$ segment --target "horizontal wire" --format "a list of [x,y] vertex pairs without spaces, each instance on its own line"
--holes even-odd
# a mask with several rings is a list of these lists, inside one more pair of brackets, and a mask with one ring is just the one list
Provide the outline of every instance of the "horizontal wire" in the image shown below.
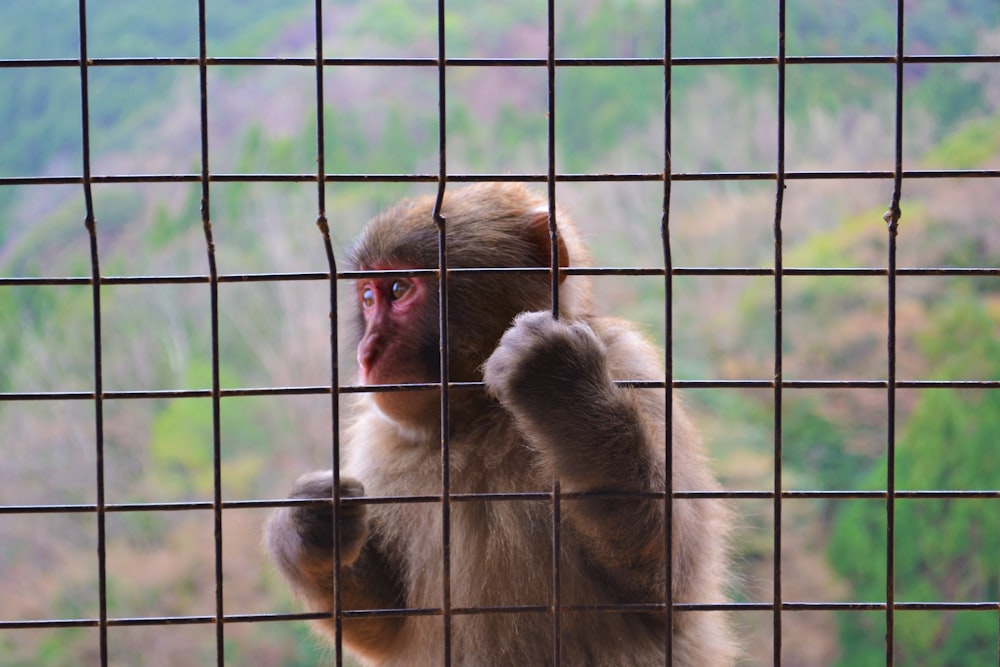
[[[312,395],[326,395],[332,393],[333,388],[326,385],[305,386],[220,388],[220,397],[227,398],[262,396]],[[210,389],[160,389],[156,390],[127,390],[102,392],[102,398],[109,400],[130,400],[145,399],[152,400],[212,397]],[[887,380],[783,380],[780,384],[781,388],[802,389],[885,389],[889,387]],[[896,380],[894,387],[904,389],[1000,389],[1000,379],[994,380]],[[0,392],[0,401],[23,402],[52,400],[57,401],[81,401],[92,400],[96,397],[94,391],[39,391],[35,392]],[[690,389],[773,389],[777,384],[772,380],[718,380],[677,380],[671,383],[673,388]],[[368,385],[343,385],[336,390],[342,394],[379,393],[403,391],[425,391],[439,389],[439,382],[427,383]],[[615,385],[640,389],[665,389],[667,384],[662,381],[617,380]],[[451,382],[449,388],[473,390],[483,388],[483,382]]]
[[[179,615],[175,616],[121,617],[107,619],[107,626],[121,627],[212,624],[217,620],[215,615]],[[893,609],[899,611],[957,611],[1000,612],[1000,601],[938,602],[894,602]],[[887,605],[883,602],[817,602],[783,601],[779,608],[786,611],[886,611]],[[98,627],[100,621],[95,618],[68,618],[60,619],[0,620],[0,630]],[[226,614],[220,619],[225,623],[250,623],[324,620],[332,615],[328,612]],[[661,612],[666,608],[664,603],[561,605],[561,611],[569,613],[626,613]],[[693,613],[718,611],[741,612],[771,612],[775,605],[764,602],[733,602],[710,604],[688,603],[674,603],[674,610],[681,612]],[[444,611],[439,608],[401,608],[370,610],[343,610],[343,618],[366,618],[440,616]],[[510,605],[483,607],[451,607],[449,613],[457,615],[551,613],[550,607],[541,605]]]
[[[331,173],[323,176],[327,183],[435,183],[440,179],[438,174],[388,173]],[[890,170],[811,170],[784,172],[784,180],[892,180],[896,175]],[[209,182],[230,183],[316,183],[319,177],[314,173],[215,173],[209,175]],[[94,184],[166,183],[200,183],[202,179],[198,174],[160,173],[156,174],[118,174],[92,175],[87,182]],[[670,174],[671,181],[681,182],[714,181],[776,181],[777,173],[770,171],[719,171],[715,172],[674,172]],[[665,176],[660,172],[563,173],[555,175],[556,181],[567,183],[590,182],[662,182]],[[922,169],[904,170],[903,177],[909,179],[943,179],[1000,178],[1000,169],[981,169]],[[546,174],[531,173],[503,174],[481,173],[477,174],[448,174],[448,181],[459,183],[484,182],[520,182],[545,183],[547,178]],[[76,175],[56,176],[0,176],[0,186],[61,185],[79,185],[84,183],[84,177]]]
[[[333,392],[333,388],[325,385],[305,386],[226,388],[220,389],[220,397],[227,398],[263,396],[326,395]],[[108,400],[132,400],[143,399],[154,400],[188,398],[208,398],[213,395],[210,389],[162,389],[158,390],[127,390],[102,392],[102,398]],[[885,389],[889,387],[887,380],[785,380],[780,383],[781,388],[802,389]],[[1000,379],[994,380],[896,380],[894,387],[904,389],[1000,389]],[[0,392],[0,402],[63,401],[81,401],[92,400],[96,397],[93,391],[39,391],[35,392]],[[673,388],[690,389],[773,389],[777,384],[771,380],[721,380],[677,380],[671,383]],[[439,383],[414,383],[409,384],[361,385],[345,385],[338,388],[339,394],[381,393],[403,391],[425,391],[439,389]],[[640,389],[664,389],[666,382],[618,380],[615,385]],[[467,389],[482,389],[482,382],[451,382],[448,388]]]
[[[311,281],[330,281],[329,272],[315,271],[307,272],[251,273],[219,274],[218,283],[245,283]],[[211,281],[207,274],[185,275],[111,276],[102,276],[99,282],[103,285],[205,284]],[[784,267],[780,272],[786,276],[886,276],[889,269],[878,267]],[[1000,276],[1000,266],[994,267],[908,267],[895,270],[897,276]],[[763,267],[673,267],[671,274],[677,276],[775,276],[775,269]],[[561,274],[599,276],[663,276],[666,270],[661,267],[568,267],[559,269]],[[89,276],[56,276],[46,277],[24,276],[0,277],[0,286],[90,286],[94,280]],[[337,273],[337,280],[357,280],[365,278],[437,276],[437,269],[408,269],[404,270],[360,271],[343,271]],[[469,267],[448,269],[449,274],[467,274],[500,275],[504,274],[547,275],[551,269],[538,267]]]
[[[203,511],[214,510],[214,502],[205,500],[199,501],[105,503],[102,510],[108,513]],[[1000,500],[1000,489],[985,489],[897,490],[891,495],[898,499],[925,500]],[[887,490],[787,490],[780,493],[781,499],[796,500],[838,500],[857,499],[880,500],[889,498]],[[449,502],[535,502],[551,500],[552,491],[449,493]],[[284,507],[305,507],[330,505],[330,499],[279,498],[272,499],[223,500],[221,504],[223,510],[266,509]],[[86,514],[98,512],[98,505],[84,503],[80,504],[48,504],[0,505],[0,515],[49,514]],[[776,498],[773,490],[707,490],[675,492],[671,495],[675,499],[690,499],[768,500]],[[612,501],[665,500],[665,492],[582,492],[561,492],[560,500],[597,500]],[[438,494],[409,496],[342,497],[341,501],[344,506],[369,505],[426,504],[439,503],[444,499]]]
[[[675,57],[670,59],[637,57],[631,58],[555,58],[555,67],[662,67],[666,64],[675,67],[767,66],[778,65],[778,56],[760,56],[700,57]],[[197,67],[202,61],[196,56],[154,56],[150,57],[111,57],[87,59],[87,67]],[[402,57],[398,58],[360,57],[329,57],[322,60],[323,67],[439,67],[439,59],[434,57]],[[316,58],[300,57],[207,57],[204,62],[210,67],[259,67],[263,66],[317,68]],[[895,55],[845,55],[785,56],[785,65],[895,64]],[[546,58],[445,58],[445,67],[524,67],[541,68],[549,66]],[[903,57],[904,64],[951,64],[1000,62],[1000,54],[908,54]],[[0,59],[0,69],[80,67],[79,58]]]

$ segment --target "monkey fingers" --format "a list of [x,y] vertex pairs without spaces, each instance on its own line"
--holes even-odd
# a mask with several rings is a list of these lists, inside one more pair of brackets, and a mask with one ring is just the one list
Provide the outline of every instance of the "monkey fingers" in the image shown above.
[[[317,471],[301,476],[289,497],[297,499],[328,500],[328,503],[302,505],[287,509],[285,515],[289,530],[300,540],[299,549],[306,554],[310,554],[317,559],[332,559],[334,539],[332,471]],[[340,520],[342,561],[349,562],[355,559],[367,537],[366,509],[364,505],[341,505],[339,514]],[[340,482],[340,494],[342,498],[359,497],[364,495],[364,487],[359,481],[345,477]]]
[[607,368],[605,347],[590,327],[582,323],[566,323],[553,319],[549,313],[539,312],[520,315],[485,365],[485,381],[489,390],[512,415],[517,426],[559,476],[576,488],[590,488],[612,482],[627,471],[621,461],[632,461],[641,466],[649,462],[645,434],[636,407],[630,396],[614,386]]
[[574,411],[581,401],[589,402],[613,388],[606,367],[604,346],[587,324],[580,322],[569,323],[554,319],[549,312],[522,312],[503,336],[497,348],[484,365],[484,381],[489,392],[513,412],[559,409]]

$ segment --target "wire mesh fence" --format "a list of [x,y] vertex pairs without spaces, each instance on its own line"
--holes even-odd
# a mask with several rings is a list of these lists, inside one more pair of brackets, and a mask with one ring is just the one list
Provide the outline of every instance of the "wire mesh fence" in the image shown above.
[[[537,43],[544,53],[533,56],[452,56],[459,11],[443,0],[427,8],[431,41],[426,56],[339,55],[335,21],[343,20],[343,6],[315,1],[297,25],[310,27],[298,42],[308,44],[312,55],[211,56],[209,39],[211,1],[197,2],[197,55],[95,56],[98,46],[87,31],[98,2],[75,2],[78,52],[60,57],[0,57],[0,73],[72,73],[79,118],[81,162],[55,169],[0,176],[0,191],[56,193],[73,190],[71,210],[82,210],[84,234],[70,241],[87,250],[77,268],[54,274],[43,252],[34,264],[5,264],[0,244],[0,287],[13,313],[33,312],[40,321],[60,313],[69,320],[49,322],[87,350],[85,385],[66,389],[56,366],[39,385],[19,386],[13,373],[0,383],[0,416],[7,412],[6,438],[32,448],[32,431],[21,429],[13,415],[37,410],[42,422],[66,421],[68,431],[50,436],[54,454],[35,463],[19,453],[1,477],[12,479],[34,474],[43,480],[29,492],[0,496],[0,523],[67,535],[67,548],[97,547],[85,555],[60,560],[50,549],[38,567],[75,562],[81,571],[59,585],[87,587],[94,595],[91,603],[61,603],[59,594],[37,592],[39,603],[10,608],[0,617],[0,646],[22,662],[45,661],[46,637],[63,644],[69,628],[86,634],[70,643],[75,657],[96,665],[122,664],[113,639],[133,629],[164,630],[165,641],[198,644],[201,664],[234,664],[246,657],[238,645],[252,627],[300,628],[305,620],[386,614],[441,617],[445,628],[442,665],[451,663],[450,618],[477,613],[546,614],[554,626],[554,657],[560,654],[560,618],[580,610],[559,601],[559,510],[562,500],[575,498],[559,489],[502,496],[452,492],[444,465],[441,493],[420,497],[334,499],[336,503],[438,503],[445,517],[453,504],[482,500],[551,502],[553,508],[553,600],[544,606],[496,610],[453,605],[446,586],[440,608],[302,613],[284,602],[247,602],[244,589],[256,590],[250,575],[267,568],[262,555],[248,555],[232,534],[254,535],[266,510],[308,502],[255,494],[247,479],[255,474],[232,464],[227,437],[244,437],[239,419],[303,401],[314,420],[305,432],[326,434],[318,443],[336,474],[340,466],[341,401],[372,389],[349,380],[342,286],[367,274],[343,269],[337,255],[346,232],[340,226],[349,186],[384,187],[379,200],[421,187],[439,200],[447,189],[472,181],[524,181],[546,191],[552,212],[575,192],[621,187],[606,210],[614,216],[616,198],[640,197],[652,203],[651,234],[635,242],[651,254],[622,266],[562,267],[552,260],[552,302],[557,309],[560,273],[588,275],[610,286],[610,295],[646,286],[658,295],[652,317],[665,352],[665,383],[647,383],[654,388],[681,389],[717,423],[709,429],[713,440],[739,441],[748,435],[726,432],[728,397],[751,395],[768,409],[754,421],[766,446],[763,471],[750,481],[723,471],[726,492],[664,492],[658,498],[726,497],[750,525],[740,529],[736,568],[746,583],[732,603],[722,605],[651,604],[651,609],[667,618],[678,612],[723,608],[738,620],[747,664],[809,664],[810,653],[798,644],[815,633],[814,618],[834,619],[818,629],[866,637],[885,665],[919,663],[912,637],[927,634],[1000,665],[1000,562],[991,549],[1000,533],[1000,464],[994,457],[972,463],[987,479],[956,477],[939,484],[912,472],[920,467],[919,450],[896,447],[920,437],[921,424],[913,424],[915,405],[930,403],[930,412],[955,410],[957,424],[973,422],[966,410],[988,410],[1000,396],[996,357],[986,347],[996,337],[1000,246],[996,210],[961,209],[954,215],[981,223],[937,232],[961,237],[966,254],[954,261],[929,260],[912,248],[935,244],[936,238],[917,239],[909,248],[899,248],[907,233],[907,192],[927,188],[921,208],[940,188],[959,187],[960,197],[993,201],[999,170],[995,132],[992,159],[959,165],[908,159],[905,128],[922,131],[906,113],[919,102],[907,93],[910,77],[933,67],[1000,68],[1000,51],[925,55],[910,47],[906,19],[919,10],[900,0],[892,5],[891,48],[883,53],[838,56],[788,53],[788,14],[799,9],[796,0],[782,0],[768,6],[772,47],[769,55],[676,55],[677,11],[669,2],[657,8],[660,54],[578,57],[559,53],[560,20],[573,13],[552,0],[539,4]],[[115,70],[176,70],[196,77],[197,159],[195,169],[117,169],[115,161],[93,149],[96,107],[91,81]],[[807,142],[786,106],[803,75],[826,68],[885,72],[891,160],[829,170],[790,151],[790,141]],[[677,167],[687,125],[678,108],[677,82],[695,72],[763,71],[773,93],[773,132],[763,132],[770,163],[752,168]],[[304,150],[316,169],[282,171],[257,170],[218,153],[225,121],[212,115],[228,105],[225,72],[274,71],[276,79],[307,76],[312,102],[312,149]],[[606,168],[599,159],[578,170],[562,168],[563,139],[574,139],[560,123],[589,111],[563,99],[559,82],[587,74],[618,76],[638,70],[649,79],[659,111],[657,135],[642,138],[659,162],[612,155]],[[339,76],[392,76],[399,83],[421,79],[411,103],[427,110],[424,127],[434,148],[431,159],[406,163],[409,169],[365,169],[361,158],[335,154],[344,141],[338,94],[346,84]],[[467,169],[469,158],[451,159],[470,121],[455,109],[476,98],[469,81],[516,72],[534,84],[535,125],[525,131],[542,139],[528,169]],[[230,188],[283,188],[301,198],[296,212],[310,210],[309,271],[296,264],[294,249],[279,270],[222,270],[223,265],[240,267],[231,243],[247,243],[226,220]],[[147,272],[116,259],[109,264],[103,251],[130,232],[119,220],[110,188],[162,188],[170,199],[186,199],[175,216],[201,225],[200,247],[183,251],[204,258],[205,270],[189,271],[191,263],[150,258]],[[109,367],[108,358],[129,351],[138,360],[161,354],[171,364],[169,343],[151,349],[144,341],[127,341],[128,303],[124,290],[135,290],[139,300],[162,300],[161,313],[183,303],[201,316],[180,326],[201,328],[200,369],[177,386],[152,388]],[[760,330],[735,334],[737,340],[756,340],[756,358],[714,376],[689,370],[681,356],[691,343],[685,318],[700,313],[701,304],[684,304],[689,285],[702,297],[740,280],[739,297],[729,301],[747,311]],[[686,199],[694,187],[711,189],[723,198],[735,188],[752,188],[767,222],[769,261],[755,262],[736,252],[727,265],[721,255],[701,254]],[[834,192],[834,198],[883,196],[884,220],[861,215],[866,230],[864,250],[802,253],[799,220],[789,220],[789,206],[800,216],[812,187]],[[118,418],[139,402],[149,411],[172,414],[172,425],[196,422],[209,430],[210,446],[193,459],[170,451],[184,429],[161,437],[167,463],[158,482],[198,475],[199,482],[177,481],[168,501],[121,490],[130,475],[143,475],[141,463],[120,464],[109,439],[155,449],[158,439],[151,419]],[[801,476],[801,458],[826,454],[808,446],[800,402],[824,402],[846,422],[877,415],[877,425],[860,438],[877,438],[867,478],[850,475],[851,447],[813,465],[830,473],[826,478]],[[975,359],[970,364],[934,375],[912,362],[916,332],[930,326],[912,312],[911,293],[919,300],[972,296],[987,305],[986,325],[967,314],[953,315],[956,334],[944,347],[967,347]],[[874,583],[872,588],[809,590],[809,560],[794,556],[820,532],[860,531],[874,524],[880,533],[874,552],[845,540],[832,559],[845,562],[878,554],[878,566],[863,574],[844,565],[842,579]],[[126,601],[125,580],[115,583],[119,568],[138,568],[154,579],[153,571],[169,571],[171,563],[191,562],[199,576],[178,579],[189,587],[211,582],[211,600]],[[866,325],[878,321],[842,375],[818,340],[805,340],[803,318],[827,322],[832,336],[843,332],[835,324],[853,316],[860,299]],[[146,545],[163,539],[148,524],[197,515],[190,541],[166,544],[164,561],[135,563],[108,534],[117,530],[145,536]],[[910,561],[923,547],[917,537],[941,529],[943,588],[920,588]],[[277,362],[265,359],[253,341],[255,307],[277,317],[310,317],[293,311],[307,305],[316,317],[289,322],[277,340]],[[311,336],[310,352],[323,347],[321,362],[300,361],[307,374],[281,371],[281,354]],[[293,457],[290,467],[305,470],[325,463],[271,442],[263,465]],[[958,460],[973,454],[962,446],[979,435],[1000,438],[1000,428],[944,432]],[[48,478],[47,467],[60,466],[60,447],[75,441],[87,466]],[[4,340],[11,356],[28,349],[39,322],[23,321]],[[15,579],[34,557],[30,538],[14,546],[4,578]],[[257,377],[274,378],[255,387],[227,375],[239,363],[269,368]],[[68,298],[78,305],[74,311],[16,305]],[[927,630],[943,615],[963,630],[952,634]],[[447,251],[442,247],[439,278],[475,269],[447,269]],[[944,530],[948,515],[970,518],[958,532]],[[815,284],[843,294],[826,300],[809,291]],[[143,233],[171,238],[166,222]],[[463,383],[428,385],[446,396]],[[14,597],[28,600],[37,593],[34,582]],[[843,647],[811,659],[832,663]],[[152,634],[141,635],[151,653],[160,649]],[[245,292],[256,285],[272,289],[265,297]],[[340,665],[340,641],[326,659]],[[447,313],[438,322],[447,346]],[[197,415],[182,406],[209,404]],[[279,414],[277,430],[292,428]],[[623,611],[614,605],[602,607],[608,614]],[[714,455],[725,459],[727,442]]]

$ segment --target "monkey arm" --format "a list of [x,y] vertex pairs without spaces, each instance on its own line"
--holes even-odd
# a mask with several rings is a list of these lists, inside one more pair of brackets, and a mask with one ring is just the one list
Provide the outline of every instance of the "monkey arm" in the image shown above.
[[[398,575],[390,565],[385,554],[369,541],[362,550],[357,560],[350,566],[341,569],[341,585],[342,607],[346,610],[381,610],[405,607],[402,585]],[[345,640],[355,651],[371,656],[387,651],[397,636],[404,621],[404,617],[367,617],[345,619],[343,626]]]
[[546,311],[519,315],[484,366],[484,379],[487,389],[510,413],[518,427],[570,491],[603,490],[636,491],[649,489],[653,475],[663,477],[652,454],[649,421],[633,390],[614,386],[606,347],[587,323],[556,321]]
[[[630,574],[624,578],[636,584],[635,573],[646,571],[651,578],[661,571],[665,555],[663,500],[615,498],[616,494],[664,490],[663,460],[654,453],[651,424],[656,420],[648,417],[633,390],[614,386],[606,347],[588,324],[556,322],[548,313],[527,313],[518,317],[484,367],[486,388],[502,403],[549,470],[561,481],[563,491],[605,493],[612,497],[567,500],[563,511],[598,560],[611,569],[626,568]],[[636,354],[645,355],[645,348],[636,350]]]

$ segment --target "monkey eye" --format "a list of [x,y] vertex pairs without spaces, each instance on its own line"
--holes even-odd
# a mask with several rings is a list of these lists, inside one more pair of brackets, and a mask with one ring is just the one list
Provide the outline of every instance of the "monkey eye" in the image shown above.
[[373,306],[375,302],[375,297],[374,290],[371,285],[366,285],[362,290],[361,295],[361,299],[362,303],[365,308],[369,308]]
[[391,297],[393,300],[397,300],[403,297],[408,292],[409,292],[412,286],[409,281],[401,280],[393,281],[391,288]]

